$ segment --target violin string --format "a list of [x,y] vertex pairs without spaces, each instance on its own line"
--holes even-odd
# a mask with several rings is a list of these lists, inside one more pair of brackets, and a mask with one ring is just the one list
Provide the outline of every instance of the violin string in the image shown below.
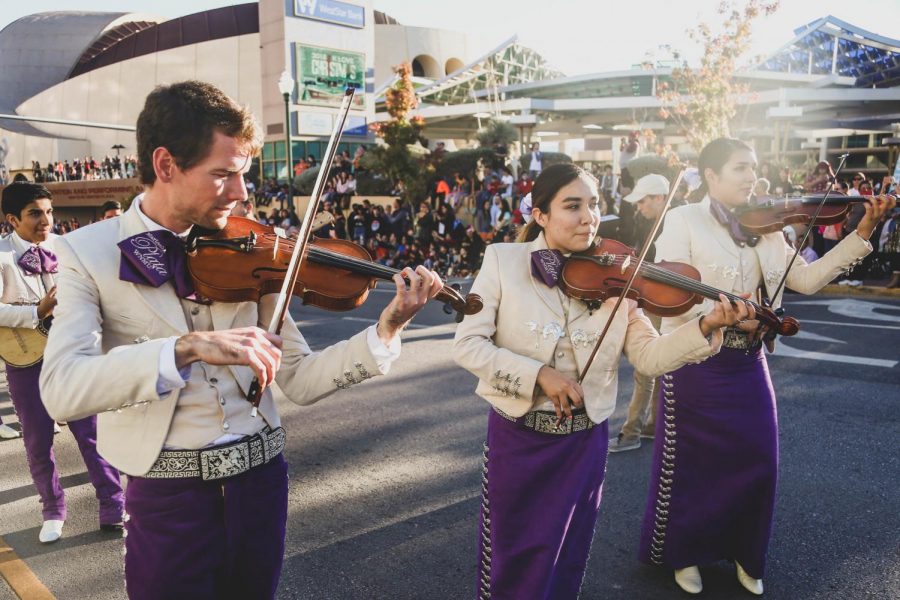
[[[376,263],[367,261],[363,259],[342,254],[334,251],[312,245],[309,248],[310,256],[328,260],[327,264],[333,266],[337,266],[351,270],[362,270],[365,274],[386,279],[392,279],[393,275],[399,271],[390,268]],[[281,238],[286,252],[291,252],[295,242],[294,238],[288,239]],[[265,233],[262,237],[267,240],[271,238],[275,238],[276,234]],[[268,246],[261,244],[256,245],[260,248],[267,248]]]
[[[694,279],[657,266],[651,263],[644,263],[642,271],[646,270],[646,274],[650,279],[666,283],[678,288],[684,289],[714,300],[718,300],[718,294],[722,294],[734,302],[743,301],[754,307],[758,314],[765,314],[757,303],[706,285]],[[614,266],[622,266],[632,256],[614,254]]]

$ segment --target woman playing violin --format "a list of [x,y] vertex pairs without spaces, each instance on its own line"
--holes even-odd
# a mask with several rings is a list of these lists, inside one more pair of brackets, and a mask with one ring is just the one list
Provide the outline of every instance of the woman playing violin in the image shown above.
[[599,508],[608,446],[608,419],[615,407],[618,365],[623,352],[640,372],[653,376],[714,355],[721,342],[720,328],[754,316],[751,308],[740,302],[733,307],[724,297],[705,314],[694,316],[669,336],[660,336],[633,300],[625,300],[615,316],[593,364],[582,383],[576,381],[617,301],[613,297],[592,310],[584,302],[564,296],[556,283],[566,256],[590,249],[600,222],[599,197],[596,178],[573,164],[556,164],[541,171],[532,191],[532,219],[521,234],[519,243],[490,244],[472,290],[483,298],[484,308],[477,314],[467,316],[456,329],[454,360],[479,378],[476,393],[491,404],[484,454],[478,585],[478,598],[575,598],[579,593]]
[[[778,466],[778,448],[775,398],[760,340],[765,332],[754,319],[726,329],[722,352],[702,364],[687,365],[662,377],[651,486],[642,529],[640,556],[643,561],[673,569],[677,584],[689,593],[699,593],[703,587],[697,566],[723,559],[735,559],[739,582],[752,593],[761,595],[767,547],[771,530]],[[698,164],[706,194],[702,202],[673,209],[667,216],[663,232],[656,243],[656,259],[689,263],[698,269],[705,284],[736,294],[755,293],[762,285],[770,296],[775,293],[794,253],[780,231],[758,236],[749,235],[738,223],[733,210],[748,203],[756,178],[757,159],[751,147],[737,139],[721,138],[710,143],[701,151]],[[880,217],[895,204],[892,198],[871,198],[857,228],[820,259],[809,265],[799,256],[786,277],[786,285],[797,292],[812,294],[872,251],[868,239]],[[683,315],[662,319],[661,333],[675,332],[701,311],[691,311]],[[780,295],[771,299],[778,307]]]

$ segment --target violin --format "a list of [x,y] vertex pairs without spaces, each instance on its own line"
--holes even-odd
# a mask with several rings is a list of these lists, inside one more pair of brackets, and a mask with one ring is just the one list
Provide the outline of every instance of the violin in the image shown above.
[[[772,309],[704,284],[697,269],[686,263],[662,261],[657,263],[643,262],[626,297],[636,301],[640,307],[656,315],[668,317],[682,314],[706,298],[719,301],[719,293],[724,295],[733,303],[746,302],[755,309],[757,319],[776,333],[785,336],[792,336],[800,330],[799,322],[791,317],[780,318]],[[608,298],[621,295],[633,273],[638,262],[636,254],[629,246],[613,240],[603,239],[585,253],[571,255],[563,266],[559,281],[560,288],[567,296],[583,301],[591,307],[596,307]]]
[[736,212],[736,216],[744,230],[755,235],[762,235],[782,230],[785,226],[794,224],[809,225],[832,225],[842,223],[849,213],[852,204],[866,202],[872,196],[847,196],[837,192],[831,192],[822,207],[819,216],[814,216],[825,194],[814,195],[797,198],[773,199],[763,204],[742,209]]
[[[286,236],[282,230],[242,217],[230,216],[224,229],[214,232],[203,232],[189,240],[187,250],[188,267],[197,293],[213,301],[226,302],[258,301],[265,294],[278,293],[282,286],[295,245],[296,240]],[[351,241],[326,238],[312,238],[308,245],[306,259],[301,266],[293,293],[306,304],[333,311],[348,311],[362,305],[378,280],[391,280],[398,270],[376,263],[367,249]],[[457,312],[457,322],[465,315],[480,312],[483,302],[476,293],[463,297],[456,288],[444,284],[436,298],[445,304],[445,313]]]

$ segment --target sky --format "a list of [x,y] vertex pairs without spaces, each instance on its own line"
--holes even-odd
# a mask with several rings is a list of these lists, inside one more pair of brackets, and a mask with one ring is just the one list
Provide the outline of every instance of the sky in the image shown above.
[[[626,69],[650,56],[665,60],[669,56],[658,48],[666,44],[678,49],[693,63],[700,53],[684,33],[702,19],[714,25],[718,17],[714,12],[720,0],[635,0],[623,2],[600,2],[596,0],[433,0],[373,0],[373,8],[387,13],[404,25],[440,28],[471,33],[477,42],[472,51],[474,57],[518,33],[521,42],[540,53],[552,66],[568,75],[574,75]],[[781,0],[781,6],[775,14],[759,20],[754,30],[754,42],[749,55],[758,56],[772,53],[794,37],[793,29],[829,14],[862,28],[887,37],[900,38],[900,0],[817,0]],[[150,12],[170,18],[237,3],[241,0],[65,0],[32,0],[19,3],[5,2],[0,18],[0,29],[21,16],[44,11],[63,10],[121,11]]]

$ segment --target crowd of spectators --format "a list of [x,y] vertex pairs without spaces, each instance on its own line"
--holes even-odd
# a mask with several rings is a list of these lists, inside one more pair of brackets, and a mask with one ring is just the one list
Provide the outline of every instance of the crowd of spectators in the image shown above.
[[[397,269],[421,263],[445,277],[468,277],[479,270],[485,245],[495,241],[514,241],[518,228],[526,222],[530,208],[521,201],[530,193],[537,170],[522,170],[517,176],[506,166],[473,174],[457,173],[435,180],[426,199],[409,199],[401,182],[396,182],[390,194],[395,197],[391,206],[380,206],[358,196],[357,176],[366,172],[361,162],[366,150],[360,145],[352,156],[348,150],[336,155],[323,195],[322,210],[333,214],[333,223],[320,230],[316,235],[353,240],[367,247],[378,262]],[[635,183],[628,171],[628,162],[640,155],[641,147],[637,135],[622,139],[619,172],[615,174],[611,165],[594,165],[592,171],[598,181],[602,216],[601,235],[632,245],[644,238],[651,225],[623,198]],[[879,194],[882,182],[869,180],[861,171],[836,180],[831,164],[822,160],[808,174],[766,163],[760,165],[751,205],[793,195],[820,194],[830,188],[851,196]],[[838,283],[855,286],[867,279],[890,279],[889,287],[900,286],[898,258],[900,214],[887,215],[871,241],[876,251]],[[129,177],[135,174],[135,157],[106,157],[100,161],[88,158],[42,165],[33,162],[34,181],[57,181]],[[249,214],[268,224],[296,232],[300,218],[290,210],[288,186],[270,178],[258,185],[248,181]],[[853,230],[865,211],[856,204],[843,224],[815,227],[801,253],[807,261],[815,260]],[[694,191],[700,179],[697,174],[684,180],[674,199],[673,206],[702,199]],[[293,164],[294,177],[320,164],[311,154]],[[62,234],[79,227],[77,218],[56,222],[54,232]],[[795,229],[784,231],[787,242],[798,245],[802,236]]]
[[136,157],[130,155],[122,157],[118,156],[107,156],[100,160],[90,157],[46,163],[43,167],[39,161],[32,161],[32,173],[33,181],[38,183],[83,180],[121,179],[133,177],[136,173],[137,163]]

